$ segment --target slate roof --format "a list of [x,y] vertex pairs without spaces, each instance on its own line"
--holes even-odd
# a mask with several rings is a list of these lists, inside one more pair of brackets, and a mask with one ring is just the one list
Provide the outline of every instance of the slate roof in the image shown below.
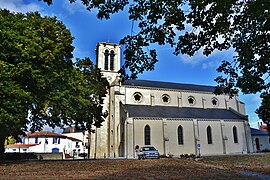
[[267,136],[270,134],[266,131],[260,130],[258,129],[250,128],[251,130],[251,135],[258,135]]
[[180,108],[179,107],[159,106],[134,105],[124,105],[124,108],[128,111],[129,115],[129,117],[140,118],[185,118],[200,119],[223,120],[221,119],[228,120],[245,120],[245,117],[238,114],[232,111],[224,109],[212,109],[214,108],[209,109],[184,107]]
[[205,92],[214,92],[214,86],[197,85],[191,84],[184,84],[168,82],[155,81],[145,80],[125,80],[123,83],[123,85],[134,86],[144,87],[157,88],[167,89],[182,90],[196,91]]

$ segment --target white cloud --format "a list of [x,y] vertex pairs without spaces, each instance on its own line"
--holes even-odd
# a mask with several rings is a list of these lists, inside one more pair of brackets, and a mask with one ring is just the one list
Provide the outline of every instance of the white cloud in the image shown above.
[[[73,3],[71,3],[68,1],[64,1],[62,4],[63,9],[65,9],[68,13],[73,15],[74,14],[77,12],[84,13],[89,13],[89,11],[85,8],[87,7],[80,2],[82,1],[77,1]],[[93,10],[90,11],[96,13],[97,13],[97,10],[93,9]]]
[[259,102],[260,104],[261,100],[261,99],[259,95],[257,95],[252,98],[252,102],[256,103]]
[[0,0],[0,8],[3,9],[7,9],[11,11],[12,12],[20,12],[24,13],[28,12],[39,11],[42,9],[41,6],[40,6],[36,3],[30,3],[26,4],[26,3],[22,1],[24,0]]
[[193,56],[186,55],[182,55],[181,57],[181,61],[186,64],[189,64],[193,66],[201,66],[202,69],[217,68],[221,63],[221,61],[225,60],[230,61],[233,57],[235,54],[234,50],[232,48],[228,50],[221,51],[217,50],[214,50],[211,55],[207,56],[206,57],[203,53],[203,49],[201,48],[200,50],[196,52]]

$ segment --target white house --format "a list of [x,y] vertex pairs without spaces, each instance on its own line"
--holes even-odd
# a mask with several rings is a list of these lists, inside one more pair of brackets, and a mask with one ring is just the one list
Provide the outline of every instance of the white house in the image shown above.
[[60,152],[71,155],[72,156],[78,156],[82,151],[83,145],[82,147],[82,142],[81,140],[52,132],[46,132],[48,131],[44,132],[40,132],[28,133],[26,137],[22,137],[22,143],[19,144],[15,144],[7,145],[5,149],[5,152],[20,152],[20,153],[24,152],[45,153],[56,153]]
[[270,137],[268,131],[260,130],[252,128],[251,127],[251,131],[252,141],[253,147],[255,152],[260,152],[266,150],[270,150]]
[[238,96],[231,98],[227,95],[213,95],[214,87],[212,86],[166,82],[146,80],[131,80],[123,81],[119,78],[120,60],[120,45],[111,43],[98,43],[96,51],[97,55],[97,65],[110,84],[106,98],[104,98],[104,108],[109,114],[101,128],[96,129],[96,134],[91,136],[90,141],[91,152],[90,157],[135,157],[135,146],[152,145],[156,147],[161,154],[171,154],[175,156],[188,153],[205,155],[226,154],[240,154],[253,152],[250,128],[245,110],[245,105],[240,101]]

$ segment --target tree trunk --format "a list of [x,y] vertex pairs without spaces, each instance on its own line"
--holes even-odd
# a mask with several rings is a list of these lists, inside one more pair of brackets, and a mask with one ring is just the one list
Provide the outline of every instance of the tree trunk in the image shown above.
[[3,157],[5,149],[4,142],[5,144],[6,135],[0,134],[0,159],[3,159]]

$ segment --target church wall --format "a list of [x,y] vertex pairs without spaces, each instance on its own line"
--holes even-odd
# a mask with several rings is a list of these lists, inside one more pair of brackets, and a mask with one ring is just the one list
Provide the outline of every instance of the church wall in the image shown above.
[[134,158],[135,156],[135,147],[134,138],[135,140],[134,135],[134,123],[133,118],[127,118],[125,122],[125,142],[124,140],[125,151],[124,153],[126,158]]
[[133,148],[134,150],[136,145],[137,145],[141,146],[140,147],[145,145],[144,138],[144,129],[146,125],[149,125],[151,130],[150,132],[151,141],[151,145],[158,149],[160,154],[164,154],[164,143],[163,128],[163,124],[162,119],[155,119],[151,120],[143,119],[135,119],[134,122],[134,132],[136,132],[134,138],[134,144]]
[[[129,88],[127,88],[126,91],[126,95],[125,104],[136,104],[151,105],[151,99],[150,101],[151,95],[150,97],[151,91],[152,90],[145,89]],[[141,93],[143,97],[142,98],[141,102],[137,102],[135,101],[133,95],[137,92]]]
[[[195,151],[196,144],[195,146],[195,138],[194,134],[193,121],[191,120],[168,120],[167,123],[167,127],[166,132],[168,136],[168,147],[167,154],[172,154],[179,157],[182,154],[193,154],[197,153]],[[183,144],[178,144],[178,128],[181,124],[183,131]]]
[[[96,132],[93,134],[91,134],[91,152],[90,157],[95,157],[99,158],[104,157],[108,157],[108,150],[109,152],[108,145],[109,141],[108,136],[108,132],[110,124],[109,125],[109,120],[110,116],[108,116],[102,124],[102,126],[101,127],[96,129]],[[107,111],[110,112],[109,105],[109,100],[110,102],[109,95],[106,95],[106,96],[104,99],[103,111]],[[105,137],[107,138],[104,138]]]
[[[198,144],[200,144],[200,154],[203,155],[210,155],[219,154],[223,154],[223,148],[221,130],[220,121],[202,121],[198,120],[199,135],[199,139]],[[208,144],[207,137],[207,127],[210,126],[212,131],[212,144]]]
[[[178,97],[180,93],[175,91],[158,90],[153,90],[151,93],[152,96],[154,96],[154,105],[159,106],[178,106]],[[167,95],[169,96],[169,100],[168,103],[164,103],[162,100],[163,95]]]
[[[245,114],[244,105],[245,104],[240,104],[236,97],[234,97],[230,99],[228,96],[222,95],[217,96],[217,95],[210,93],[189,92],[185,91],[181,92],[181,91],[166,90],[158,89],[142,88],[126,87],[125,94],[126,94],[125,103],[126,104],[138,104],[142,105],[163,106],[173,106],[182,107],[205,108],[214,108],[229,109],[229,107],[235,110],[240,112],[241,114]],[[143,97],[141,101],[137,103],[134,99],[134,94],[138,92],[141,93]],[[163,95],[168,95],[169,97],[169,102],[165,103],[161,100]],[[194,100],[194,104],[190,104],[188,100],[190,98],[188,97],[193,97],[195,101]],[[212,99],[213,101],[213,99],[217,100],[217,105],[213,105]]]
[[[224,137],[226,136],[225,140],[226,148],[226,154],[238,154],[247,153],[246,136],[244,125],[244,123],[243,122],[229,121],[225,121],[223,131]],[[235,126],[237,130],[237,134],[238,142],[236,143],[234,142],[233,131],[233,127]]]
[[246,115],[245,106],[245,104],[239,101],[239,113],[244,114],[242,115]]

